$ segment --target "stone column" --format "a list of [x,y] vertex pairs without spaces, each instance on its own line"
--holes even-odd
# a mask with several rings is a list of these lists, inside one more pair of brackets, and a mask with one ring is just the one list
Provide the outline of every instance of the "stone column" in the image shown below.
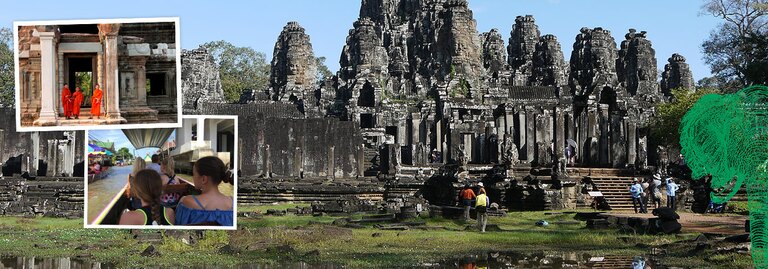
[[127,121],[120,115],[119,103],[118,101],[120,97],[119,92],[119,83],[118,52],[117,35],[120,28],[120,24],[98,24],[99,35],[105,46],[105,79],[104,83],[105,117],[109,123],[124,123]]
[[608,165],[611,157],[610,154],[611,151],[608,131],[609,133],[611,123],[611,119],[609,113],[609,105],[605,104],[600,104],[599,115],[599,124],[598,128],[600,129],[599,142],[599,165]]
[[555,137],[555,152],[558,160],[565,157],[564,154],[564,149],[566,144],[565,127],[565,120],[564,118],[565,114],[562,108],[556,106],[554,115],[555,125],[555,131],[554,129]]
[[627,162],[629,164],[635,164],[637,159],[637,142],[636,125],[625,119],[625,123],[627,126],[627,149],[628,147]]
[[56,63],[55,32],[37,32],[40,39],[41,53],[41,78],[42,82],[41,93],[41,100],[42,104],[39,117],[34,123],[34,125],[49,126],[53,126],[57,124],[56,101],[56,94],[58,86],[56,80]]
[[535,161],[535,153],[536,149],[535,133],[536,128],[535,123],[536,115],[530,110],[526,108],[525,121],[525,125],[520,127],[525,129],[526,134],[525,139],[526,143],[525,144],[527,160],[529,163]]
[[30,172],[31,175],[36,176],[39,168],[40,149],[39,132],[33,132],[31,135],[32,145],[33,143],[32,151],[31,156],[32,154],[32,164],[31,166],[32,168]]
[[335,152],[335,146],[330,146],[328,149],[328,153],[327,160],[328,158],[327,173],[327,178],[330,179],[335,179],[335,162],[334,158]]

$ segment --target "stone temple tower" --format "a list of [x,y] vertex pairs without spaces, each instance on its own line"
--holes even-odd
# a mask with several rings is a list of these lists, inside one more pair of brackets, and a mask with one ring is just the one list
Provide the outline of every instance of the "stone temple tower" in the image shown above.
[[305,33],[305,29],[296,22],[288,22],[279,36],[274,48],[273,58],[271,64],[271,71],[269,83],[270,86],[269,93],[273,101],[296,102],[300,100],[305,100],[314,95],[314,90],[316,86],[316,75],[317,71],[316,62],[309,36]]

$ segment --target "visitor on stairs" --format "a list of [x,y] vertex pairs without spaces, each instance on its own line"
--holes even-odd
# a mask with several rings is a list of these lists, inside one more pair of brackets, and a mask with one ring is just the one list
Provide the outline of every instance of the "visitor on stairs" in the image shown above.
[[[632,196],[633,206],[635,213],[647,213],[645,206],[642,199],[643,188],[638,179],[634,177],[633,182],[633,183],[630,187],[629,191]],[[638,212],[638,203],[640,208]]]

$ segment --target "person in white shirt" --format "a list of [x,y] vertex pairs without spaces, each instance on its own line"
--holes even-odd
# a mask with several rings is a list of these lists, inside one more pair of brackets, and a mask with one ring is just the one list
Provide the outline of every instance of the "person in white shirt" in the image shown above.
[[146,169],[150,169],[155,170],[158,174],[162,174],[161,166],[160,165],[160,156],[156,154],[153,154],[151,158],[152,162],[146,165]]
[[675,205],[676,199],[675,201],[676,195],[677,190],[678,192],[679,186],[672,180],[671,176],[670,178],[667,178],[667,185],[666,189],[667,193],[667,207],[671,208],[675,211]]

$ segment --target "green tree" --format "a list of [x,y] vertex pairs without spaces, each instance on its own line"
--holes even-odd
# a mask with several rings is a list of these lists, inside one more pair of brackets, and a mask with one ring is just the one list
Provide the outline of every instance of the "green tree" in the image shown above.
[[722,19],[722,23],[710,33],[710,37],[702,43],[702,48],[705,55],[704,60],[710,66],[712,71],[721,83],[720,87],[726,92],[735,92],[741,88],[761,82],[749,73],[763,64],[759,54],[764,53],[759,43],[768,31],[768,5],[765,0],[706,0],[702,8],[702,13]]
[[265,54],[257,51],[249,47],[237,47],[226,41],[221,40],[206,43],[202,45],[212,55],[218,66],[223,90],[228,101],[233,102],[238,101],[242,92],[247,89],[252,89],[258,92],[264,92],[268,86],[270,67],[266,60]]
[[719,93],[719,90],[711,88],[703,88],[694,92],[688,89],[677,88],[672,90],[673,98],[672,102],[660,103],[655,106],[656,114],[655,121],[651,128],[651,135],[658,141],[660,145],[664,145],[670,147],[679,148],[679,130],[680,122],[683,117],[698,100],[704,95],[712,93]]
[[0,28],[0,107],[13,107],[15,102],[14,97],[15,92],[14,89],[15,85],[14,76],[14,66],[12,38],[12,31],[8,28]]
[[327,57],[321,56],[320,57],[316,57],[317,75],[317,79],[318,83],[322,84],[324,82],[325,78],[333,76],[333,74],[330,69],[329,69],[325,63]]
[[129,160],[133,159],[133,155],[128,148],[124,147],[121,148],[117,150],[116,156],[122,157],[123,160]]

